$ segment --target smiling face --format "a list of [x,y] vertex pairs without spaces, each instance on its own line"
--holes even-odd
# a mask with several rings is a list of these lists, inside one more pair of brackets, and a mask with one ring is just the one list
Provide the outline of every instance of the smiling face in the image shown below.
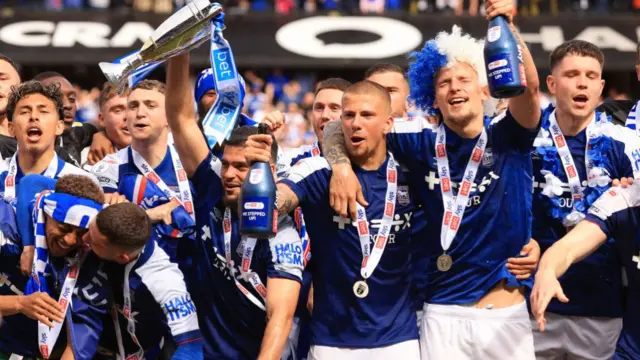
[[598,104],[604,85],[604,81],[602,78],[602,66],[598,60],[593,57],[569,54],[556,64],[551,74],[547,79],[547,83],[550,93],[556,97],[556,102],[557,110],[575,119],[586,119],[591,117]]
[[141,142],[152,142],[161,136],[165,135],[168,130],[168,124],[165,112],[165,95],[154,89],[150,90],[139,88],[132,91],[129,95],[127,101],[126,120],[127,118],[127,127],[134,141]]
[[329,121],[335,120],[339,120],[342,113],[342,99],[344,92],[340,90],[328,88],[319,91],[315,97],[313,104],[313,114],[311,121],[314,131],[319,142],[321,143],[323,134],[323,129]]
[[8,62],[4,60],[0,59],[0,118],[5,114],[8,101],[9,94],[12,86],[17,86],[20,82],[20,76],[12,65]]
[[222,160],[222,168],[221,172],[223,184],[223,201],[228,206],[232,206],[237,203],[242,185],[250,169],[250,167],[244,155],[244,148],[240,146],[231,146],[227,145],[224,149]]
[[81,247],[83,243],[82,239],[87,230],[67,224],[61,223],[47,215],[45,215],[45,237],[49,253],[54,257],[63,257],[67,255],[71,252]]
[[470,64],[462,62],[456,62],[451,66],[442,68],[437,75],[435,81],[436,92],[435,93],[435,102],[434,106],[439,109],[445,122],[454,124],[458,127],[462,127],[474,120],[479,118],[482,122],[483,112],[483,103],[488,97],[488,88],[480,84],[477,73]]

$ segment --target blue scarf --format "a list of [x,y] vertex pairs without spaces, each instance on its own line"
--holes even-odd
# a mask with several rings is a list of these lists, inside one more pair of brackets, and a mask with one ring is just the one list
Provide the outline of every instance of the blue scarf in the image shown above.
[[103,206],[89,199],[76,197],[68,194],[45,191],[39,194],[36,198],[36,202],[33,215],[36,250],[32,271],[32,275],[27,284],[25,294],[30,294],[36,292],[45,292],[53,297],[53,294],[47,283],[46,278],[52,274],[47,245],[46,241],[45,222],[45,214],[59,222],[85,229],[88,229],[91,220],[102,210]]

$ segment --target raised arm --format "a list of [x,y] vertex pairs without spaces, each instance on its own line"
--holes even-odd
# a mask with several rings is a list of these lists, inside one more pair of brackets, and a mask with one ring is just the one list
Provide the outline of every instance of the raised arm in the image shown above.
[[588,221],[582,221],[572,230],[548,249],[543,255],[535,278],[533,290],[531,296],[531,301],[532,313],[536,317],[538,325],[541,331],[544,331],[546,322],[544,314],[548,305],[552,298],[557,298],[562,302],[568,302],[569,300],[564,294],[559,282],[557,279],[565,273],[571,265],[583,259],[594,251],[606,241],[607,236],[598,225]]
[[368,206],[362,192],[362,188],[352,169],[345,143],[343,129],[340,121],[335,120],[327,123],[323,131],[323,152],[332,169],[332,175],[330,183],[330,204],[334,211],[344,217],[347,217],[347,210],[351,218],[355,221],[357,217],[356,202],[360,203],[363,206]]
[[189,70],[190,56],[188,52],[171,58],[167,62],[166,111],[167,120],[173,136],[175,146],[187,175],[190,177],[194,174],[198,166],[208,155],[210,150],[203,135],[198,126],[198,120],[194,110],[193,99],[189,85]]
[[533,130],[537,128],[540,120],[541,114],[539,99],[539,79],[535,63],[527,46],[522,39],[518,31],[513,23],[513,0],[488,0],[484,3],[488,20],[503,14],[508,19],[511,30],[516,38],[520,48],[524,65],[527,90],[522,94],[516,97],[509,99],[509,110],[517,122],[524,128]]

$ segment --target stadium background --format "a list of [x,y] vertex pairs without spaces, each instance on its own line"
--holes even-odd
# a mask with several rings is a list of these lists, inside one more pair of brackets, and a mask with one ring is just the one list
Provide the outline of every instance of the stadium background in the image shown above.
[[[287,114],[287,126],[278,139],[284,147],[294,147],[315,141],[307,119],[313,99],[312,89],[316,81],[337,75],[353,82],[361,79],[367,66],[381,62],[390,62],[407,67],[407,53],[420,48],[425,41],[441,30],[450,30],[455,23],[476,37],[483,37],[488,27],[476,0],[234,0],[225,2],[225,36],[231,44],[239,70],[247,81],[246,113],[257,119],[276,107]],[[186,1],[182,0],[0,0],[0,52],[12,58],[20,65],[22,78],[26,80],[43,71],[58,71],[77,86],[78,121],[87,121],[98,115],[97,98],[105,79],[97,64],[101,61],[112,61],[140,47],[151,31]],[[602,99],[640,99],[640,84],[634,70],[638,58],[637,45],[640,35],[640,0],[526,0],[518,3],[517,24],[530,47],[542,79],[548,74],[547,60],[550,51],[564,40],[579,38],[592,42],[604,49],[606,86]],[[208,66],[208,48],[206,44],[192,54],[193,76]],[[164,80],[164,70],[160,67],[149,77]],[[543,105],[554,100],[544,90]]]

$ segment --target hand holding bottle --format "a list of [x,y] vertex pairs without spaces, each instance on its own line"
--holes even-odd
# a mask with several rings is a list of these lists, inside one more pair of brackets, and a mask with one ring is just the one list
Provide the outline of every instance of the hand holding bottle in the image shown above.
[[512,24],[514,11],[514,0],[485,0],[485,4],[484,2],[486,16],[489,21],[500,15],[505,16],[510,25]]

